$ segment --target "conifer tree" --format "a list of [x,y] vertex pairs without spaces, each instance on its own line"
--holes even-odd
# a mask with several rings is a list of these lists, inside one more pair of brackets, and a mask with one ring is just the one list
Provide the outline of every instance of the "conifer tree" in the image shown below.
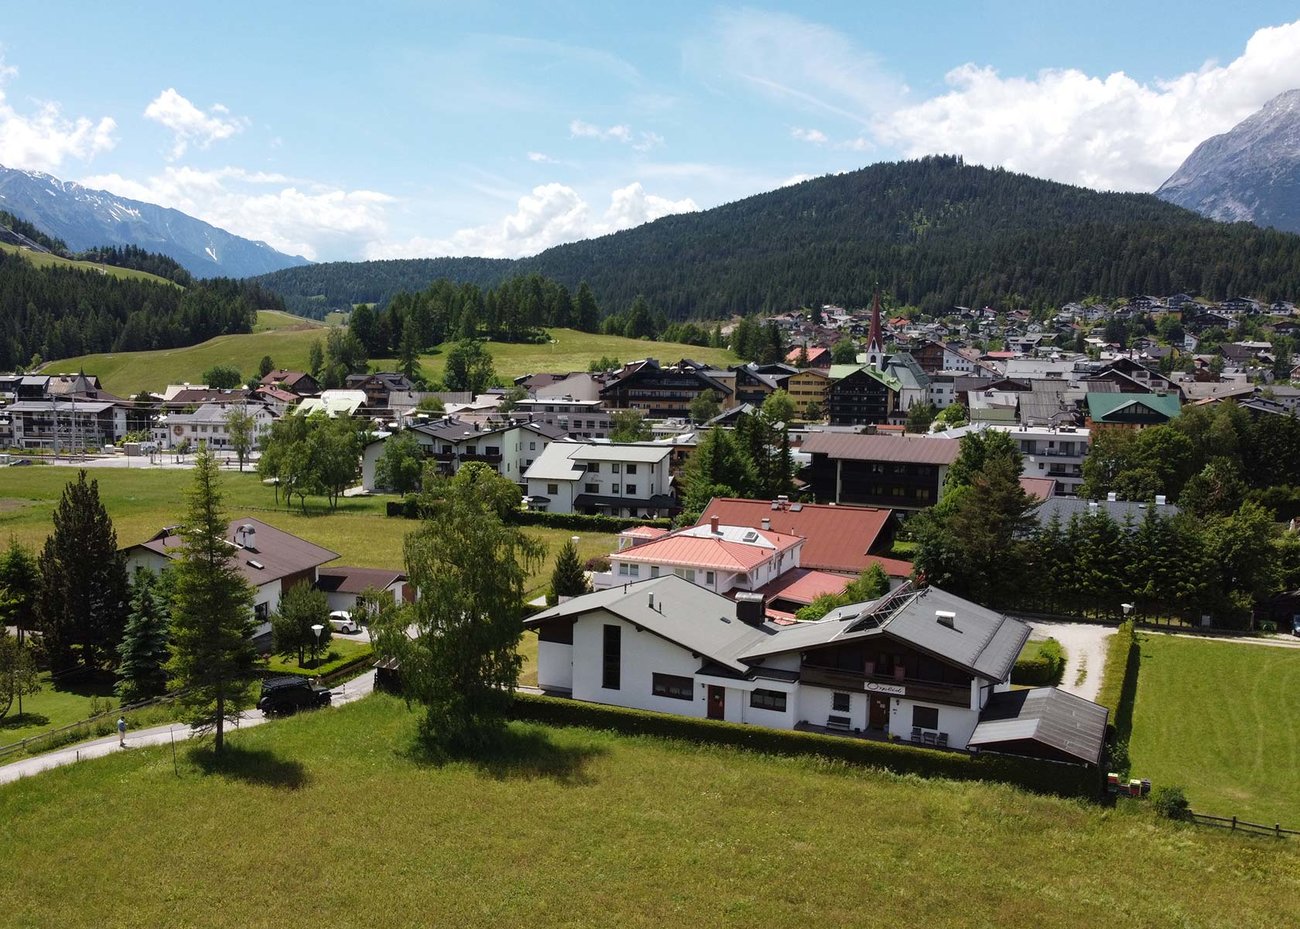
[[215,750],[219,755],[224,747],[224,725],[251,704],[250,687],[256,653],[251,640],[253,592],[238,570],[226,537],[227,523],[222,504],[216,460],[205,450],[197,455],[186,520],[181,530],[183,548],[174,568],[174,595],[172,605],[172,657],[169,667],[173,686],[192,726],[201,731],[215,731]]
[[568,539],[560,549],[551,577],[551,592],[556,597],[578,596],[589,592],[591,588],[579,558],[577,548],[572,539]]
[[118,651],[119,656],[117,693],[124,704],[148,699],[165,693],[167,685],[166,663],[169,659],[168,636],[168,605],[160,593],[153,573],[138,568],[132,580],[131,612]]
[[56,668],[67,666],[79,659],[87,669],[97,668],[115,649],[124,628],[128,605],[128,586],[123,556],[118,550],[115,528],[100,500],[97,480],[88,481],[83,469],[75,482],[68,482],[53,515],[53,530],[45,543],[40,560],[40,591],[37,602],[37,618],[52,662]]

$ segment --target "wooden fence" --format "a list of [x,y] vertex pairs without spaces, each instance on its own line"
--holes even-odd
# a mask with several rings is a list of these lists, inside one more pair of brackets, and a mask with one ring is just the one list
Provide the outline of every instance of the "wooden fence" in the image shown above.
[[1198,813],[1188,810],[1188,820],[1199,824],[1257,835],[1270,835],[1280,839],[1284,836],[1300,835],[1300,830],[1283,829],[1278,823],[1271,826],[1254,823],[1239,819],[1235,816],[1227,818]]

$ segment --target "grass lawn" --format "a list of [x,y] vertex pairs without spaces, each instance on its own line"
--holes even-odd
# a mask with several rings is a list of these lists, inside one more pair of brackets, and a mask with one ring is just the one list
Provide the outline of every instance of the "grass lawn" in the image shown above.
[[0,250],[21,255],[37,268],[56,267],[79,270],[93,270],[123,279],[140,279],[175,286],[174,282],[147,272],[91,262],[66,259],[52,254],[37,252],[7,243],[0,243]]
[[204,371],[216,364],[233,364],[245,378],[255,374],[261,357],[269,355],[277,368],[307,369],[311,344],[323,336],[324,330],[319,322],[261,310],[254,333],[219,336],[194,346],[148,351],[93,354],[51,361],[42,368],[43,373],[75,372],[79,370],[98,375],[105,390],[120,396],[132,396],[144,389],[160,392],[170,383],[200,383]]
[[330,640],[322,649],[317,661],[314,665],[309,650],[305,654],[305,663],[300,667],[296,656],[271,655],[266,668],[271,672],[284,671],[299,673],[319,666],[321,674],[327,674],[347,662],[372,652],[372,645],[367,641],[357,641],[336,637]]
[[506,750],[493,760],[432,765],[410,747],[416,720],[398,700],[378,695],[347,707],[306,714],[232,735],[229,760],[216,764],[206,750],[182,749],[178,777],[168,749],[141,748],[0,786],[7,873],[22,877],[0,883],[0,909],[8,926],[316,927],[321,926],[658,926],[827,927],[895,926],[1076,928],[1087,926],[1277,927],[1300,922],[1300,846],[1250,840],[1204,829],[1156,823],[1149,812],[1112,811],[1026,794],[1005,786],[901,778],[807,759],[787,759],[588,730],[515,725]]
[[1143,636],[1130,750],[1134,777],[1149,777],[1155,786],[1173,783],[1184,787],[1194,811],[1300,829],[1300,805],[1295,780],[1300,761],[1300,650],[1149,634]]
[[48,673],[41,673],[41,692],[23,698],[23,714],[18,716],[16,699],[7,716],[0,723],[0,745],[5,745],[25,739],[44,731],[69,725],[91,716],[92,700],[98,699],[100,703],[110,702],[116,707],[115,678],[110,675],[66,677],[56,686],[52,684]]

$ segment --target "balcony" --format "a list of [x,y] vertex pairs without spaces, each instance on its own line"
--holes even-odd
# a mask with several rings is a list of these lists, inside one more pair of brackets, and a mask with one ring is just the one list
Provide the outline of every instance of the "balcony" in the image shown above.
[[459,455],[462,462],[482,462],[497,465],[503,460],[503,455],[499,453],[476,453],[464,452]]
[[801,667],[800,678],[803,683],[831,688],[844,691],[864,692],[868,683],[904,688],[906,698],[939,703],[968,708],[970,704],[970,685],[953,685],[904,677],[900,678],[892,674],[868,674],[810,664],[805,661]]

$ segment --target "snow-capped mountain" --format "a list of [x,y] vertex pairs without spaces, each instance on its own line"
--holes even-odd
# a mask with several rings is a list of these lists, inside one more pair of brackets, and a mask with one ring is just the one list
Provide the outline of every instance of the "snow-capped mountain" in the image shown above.
[[1155,194],[1163,199],[1221,221],[1245,221],[1290,232],[1300,232],[1300,88],[1282,93],[1228,132],[1203,141]]
[[198,277],[247,277],[309,263],[305,258],[280,253],[263,242],[244,239],[174,209],[120,197],[105,191],[91,189],[44,174],[0,167],[0,208],[36,225],[47,234],[62,239],[75,251],[106,245],[133,245],[171,257]]

